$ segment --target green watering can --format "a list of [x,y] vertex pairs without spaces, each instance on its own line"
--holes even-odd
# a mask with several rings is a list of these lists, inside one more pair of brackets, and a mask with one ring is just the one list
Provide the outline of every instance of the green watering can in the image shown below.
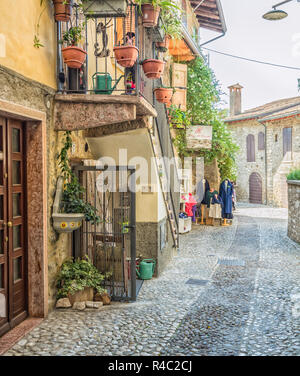
[[154,273],[156,263],[154,259],[143,259],[139,264],[139,269],[140,270],[136,269],[137,274],[140,279],[145,280],[151,279]]
[[111,95],[120,81],[124,76],[124,75],[120,76],[113,87],[112,86],[112,81],[113,81],[111,76],[109,73],[97,72],[92,76],[93,86],[93,91],[97,94],[104,94]]

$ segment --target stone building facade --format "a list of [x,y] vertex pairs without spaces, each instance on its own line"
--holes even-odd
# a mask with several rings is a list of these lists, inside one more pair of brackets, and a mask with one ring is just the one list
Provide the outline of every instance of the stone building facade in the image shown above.
[[[0,2],[0,170],[0,199],[2,203],[0,214],[0,336],[28,316],[44,318],[55,305],[56,297],[56,276],[63,262],[74,255],[72,235],[67,233],[58,233],[53,229],[52,212],[57,180],[61,173],[57,157],[63,145],[66,129],[72,132],[72,149],[68,155],[73,165],[87,165],[104,156],[117,158],[118,151],[123,148],[128,149],[128,160],[138,156],[144,157],[150,165],[155,164],[151,183],[146,180],[139,183],[140,190],[136,193],[135,217],[136,221],[136,255],[145,258],[153,257],[157,262],[157,275],[162,271],[178,246],[174,237],[174,225],[171,219],[177,216],[179,201],[179,193],[173,197],[175,203],[173,208],[163,194],[163,185],[158,164],[159,156],[173,156],[173,150],[165,108],[163,104],[156,103],[153,98],[153,82],[145,78],[140,65],[141,85],[137,88],[143,91],[143,95],[120,95],[116,94],[98,95],[93,92],[92,75],[96,69],[93,50],[94,42],[85,46],[90,57],[88,61],[89,74],[85,82],[87,91],[80,93],[68,92],[66,76],[70,73],[62,61],[59,39],[66,24],[54,22],[52,2],[45,2],[42,9],[40,0],[16,0],[15,9],[22,9],[22,16],[16,24],[15,15],[4,2]],[[155,43],[153,35],[142,26],[141,17],[136,16],[136,23],[143,54],[140,58],[164,58],[161,52],[153,56]],[[113,57],[109,55],[107,67],[103,58],[97,70],[122,76],[125,70],[117,64]],[[114,35],[113,27],[107,31],[108,51],[113,52]],[[37,28],[43,47],[35,48],[33,42]],[[187,36],[187,48],[195,48],[195,43]],[[160,143],[159,132],[163,132],[166,147]],[[199,22],[193,14],[193,24]],[[121,90],[125,91],[124,84],[120,84]]]
[[237,180],[236,185],[237,197],[238,201],[268,204],[278,207],[288,207],[288,201],[286,177],[289,171],[300,164],[300,97],[291,98],[275,101],[262,106],[239,113],[234,109],[241,109],[241,103],[235,104],[236,101],[241,102],[241,96],[239,92],[236,96],[235,91],[242,90],[239,84],[230,87],[231,97],[231,116],[226,119],[226,122],[236,143],[238,144],[240,149],[237,158]]

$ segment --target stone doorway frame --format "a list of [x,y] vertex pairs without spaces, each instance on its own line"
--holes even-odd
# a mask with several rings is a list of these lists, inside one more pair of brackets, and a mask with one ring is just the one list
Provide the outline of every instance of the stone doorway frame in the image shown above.
[[46,127],[46,113],[27,107],[0,99],[0,116],[8,118],[12,118],[26,122],[26,159],[27,177],[26,181],[27,187],[27,270],[28,312],[29,316],[34,317],[46,317],[48,313],[48,263],[47,240],[47,154]]

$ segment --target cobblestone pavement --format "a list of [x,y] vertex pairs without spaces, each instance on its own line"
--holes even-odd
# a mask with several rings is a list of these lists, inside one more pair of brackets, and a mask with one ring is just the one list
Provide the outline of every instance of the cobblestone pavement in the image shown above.
[[[287,213],[285,209],[240,205],[236,214],[233,226],[227,227],[209,227],[195,226],[192,232],[181,237],[181,249],[159,278],[144,282],[137,302],[125,304],[116,303],[97,311],[76,312],[72,310],[54,311],[36,328],[4,355],[300,355],[299,325],[300,315],[300,246],[288,239],[286,235]],[[185,283],[191,278],[203,281],[201,285]]]

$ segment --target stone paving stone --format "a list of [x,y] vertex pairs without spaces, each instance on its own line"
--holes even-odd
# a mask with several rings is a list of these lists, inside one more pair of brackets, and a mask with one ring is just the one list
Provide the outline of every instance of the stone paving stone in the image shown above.
[[[13,347],[5,355],[132,355],[300,355],[299,345],[299,318],[295,307],[298,301],[300,276],[299,267],[300,246],[287,238],[287,211],[283,209],[274,209],[263,206],[239,205],[233,226],[224,228],[195,226],[192,232],[181,236],[181,251],[173,259],[159,278],[145,281],[136,302],[128,304],[115,303],[100,310],[80,312],[69,310],[51,312],[48,318]],[[244,266],[218,265],[218,259],[236,259],[245,261]],[[185,283],[190,279],[207,280],[207,284],[200,286]]]

